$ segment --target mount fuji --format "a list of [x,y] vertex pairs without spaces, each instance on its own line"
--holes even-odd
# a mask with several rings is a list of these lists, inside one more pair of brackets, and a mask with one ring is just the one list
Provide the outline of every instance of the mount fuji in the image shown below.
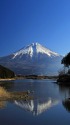
[[57,53],[54,52],[45,47],[38,43],[33,43],[25,47],[14,53],[4,57],[0,57],[0,64],[6,67],[11,69],[12,70],[17,74],[28,75],[55,75],[59,72],[58,71],[61,67],[61,62],[62,56]]

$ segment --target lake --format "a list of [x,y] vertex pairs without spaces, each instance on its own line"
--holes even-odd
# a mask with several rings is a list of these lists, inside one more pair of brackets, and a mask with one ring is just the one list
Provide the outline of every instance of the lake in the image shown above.
[[70,125],[70,89],[69,87],[65,87],[57,85],[54,80],[38,80],[26,79],[24,80],[19,80],[4,82],[0,82],[4,84],[3,85],[1,84],[2,87],[6,90],[10,92],[14,92],[15,91],[19,92],[26,91],[30,91],[32,96],[33,96],[33,99],[29,100],[24,100],[26,101],[21,100],[5,101],[0,101],[0,125]]

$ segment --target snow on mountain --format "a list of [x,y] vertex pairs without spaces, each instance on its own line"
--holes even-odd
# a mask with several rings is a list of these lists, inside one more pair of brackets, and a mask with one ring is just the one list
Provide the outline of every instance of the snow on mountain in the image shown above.
[[29,45],[10,55],[0,58],[0,64],[6,67],[11,69],[12,70],[17,74],[28,75],[52,75],[57,74],[58,71],[61,67],[61,62],[62,56],[61,56],[57,53],[54,52],[43,46],[38,43],[33,43]]
[[45,54],[49,56],[50,57],[55,56],[59,56],[59,54],[58,54],[54,52],[53,52],[45,47],[44,47],[38,43],[31,43],[33,44],[26,46],[28,47],[25,47],[17,52],[12,54],[14,55],[13,58],[14,59],[18,56],[20,56],[21,59],[22,55],[27,54],[31,56],[29,57],[31,57],[39,53]]

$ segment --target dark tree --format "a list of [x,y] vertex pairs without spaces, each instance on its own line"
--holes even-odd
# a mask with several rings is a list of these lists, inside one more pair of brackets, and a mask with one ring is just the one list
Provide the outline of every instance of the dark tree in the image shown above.
[[69,68],[70,64],[70,52],[61,60],[61,64],[64,64],[64,66]]

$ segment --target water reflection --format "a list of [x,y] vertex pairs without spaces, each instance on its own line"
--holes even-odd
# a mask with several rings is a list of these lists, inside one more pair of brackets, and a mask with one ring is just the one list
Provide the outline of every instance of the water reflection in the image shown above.
[[2,81],[4,82],[0,82],[0,87],[2,87],[6,89],[6,90],[10,90],[11,91],[13,89],[14,85],[14,81]]
[[[34,115],[38,115],[46,111],[55,105],[56,105],[61,101],[64,107],[70,111],[70,87],[68,86],[69,87],[54,85],[55,84],[50,84],[50,81],[49,83],[45,85],[45,87],[43,86],[42,85],[42,84],[44,85],[44,83],[41,83],[40,84],[40,88],[39,86],[39,82],[37,86],[37,84],[33,85],[33,91],[35,87],[36,88],[34,95],[36,97],[37,97],[37,99],[35,98],[34,100],[28,101],[19,101],[15,100],[15,104],[21,108],[32,113]],[[43,87],[41,89],[41,86]]]
[[15,99],[15,104],[21,108],[32,113],[34,115],[38,115],[44,112],[49,109],[53,106],[57,104],[58,104],[59,101],[57,100],[53,100],[50,98],[46,101],[36,99],[38,100],[25,101],[27,102],[23,101],[16,101]]
[[60,94],[64,97],[62,101],[62,103],[65,109],[69,112],[70,112],[70,86],[63,86],[59,85],[59,90]]
[[23,99],[19,98],[19,100],[14,98],[12,101],[12,103],[11,101],[6,98],[5,101],[0,99],[0,108],[5,108],[5,107],[8,103],[9,102],[10,102],[13,104],[14,104],[19,107],[23,110],[31,112],[33,115],[37,115],[41,114],[49,109],[52,109],[50,108],[56,105],[61,101],[63,105],[67,110],[68,111],[70,111],[70,87],[58,86],[60,85],[55,84],[50,80],[39,80],[41,81],[37,80],[38,81],[34,80],[29,80],[31,81],[27,80],[29,81],[22,80],[21,82],[17,80],[17,81],[8,82],[4,82],[0,83],[0,87],[1,85],[3,89],[3,94],[8,96],[9,92],[11,92],[12,90],[12,92],[16,91],[17,93],[20,92],[20,96],[21,94],[22,96],[21,91],[23,92],[26,91],[30,90],[28,91],[32,91],[35,92],[30,94],[33,96],[33,99],[27,100],[27,98],[24,102]]
[[70,98],[67,99],[62,102],[62,103],[65,108],[69,113],[70,111]]
[[14,100],[22,100],[20,99],[25,100],[29,100],[34,99],[28,94],[30,93],[26,91],[24,92],[11,92],[7,91],[4,87],[0,87],[0,108],[5,108],[6,104],[6,101],[11,102],[13,101],[14,103]]
[[0,101],[0,109],[4,109],[6,106],[6,101]]
[[59,92],[63,98],[63,100],[65,100],[69,98],[70,98],[70,87],[67,87],[59,85]]
[[70,87],[67,87],[59,85],[59,92],[64,95],[65,95],[66,98],[67,96],[70,97]]

